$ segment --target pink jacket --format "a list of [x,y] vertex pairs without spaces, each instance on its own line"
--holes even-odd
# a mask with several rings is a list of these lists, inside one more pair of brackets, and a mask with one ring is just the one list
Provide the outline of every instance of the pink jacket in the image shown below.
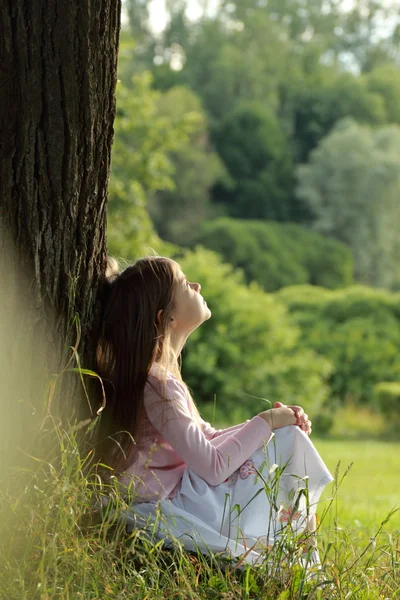
[[184,385],[172,375],[168,373],[165,397],[172,400],[163,400],[153,387],[160,389],[160,382],[151,374],[145,388],[144,402],[146,418],[141,429],[141,440],[135,447],[133,455],[134,459],[121,482],[126,485],[134,484],[136,502],[153,501],[173,496],[186,468],[190,468],[212,486],[218,485],[224,481],[247,460],[252,453],[264,444],[268,443],[273,435],[269,426],[261,417],[257,416],[246,422],[223,430],[216,430],[196,415],[192,401]]

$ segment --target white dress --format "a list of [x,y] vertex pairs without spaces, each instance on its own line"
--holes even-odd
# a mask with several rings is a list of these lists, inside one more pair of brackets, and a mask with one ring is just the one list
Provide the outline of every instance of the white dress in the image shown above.
[[333,479],[308,436],[295,426],[289,426],[277,430],[268,445],[258,450],[222,484],[215,486],[209,485],[191,469],[186,469],[177,492],[173,498],[160,501],[135,504],[126,515],[128,528],[140,526],[148,529],[155,538],[172,544],[177,538],[188,551],[199,551],[204,554],[217,553],[233,558],[241,557],[242,562],[256,564],[263,560],[266,547],[270,547],[282,536],[282,532],[290,530],[295,536],[304,531],[315,513],[317,504],[324,487]]

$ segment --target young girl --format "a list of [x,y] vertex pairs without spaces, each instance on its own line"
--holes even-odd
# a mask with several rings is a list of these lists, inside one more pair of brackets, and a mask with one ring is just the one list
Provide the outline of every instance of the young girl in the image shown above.
[[262,549],[275,543],[284,530],[291,529],[296,535],[312,527],[317,502],[324,487],[332,478],[308,437],[311,431],[311,422],[300,406],[285,406],[277,402],[274,408],[261,412],[246,422],[223,430],[216,430],[201,419],[190,393],[181,376],[179,360],[182,349],[189,335],[212,315],[201,293],[201,284],[189,282],[176,261],[160,257],[145,257],[120,273],[114,271],[106,281],[102,303],[102,330],[97,352],[98,368],[106,390],[106,405],[101,415],[97,448],[100,458],[114,470],[128,493],[133,494],[132,511],[126,518],[129,523],[151,523],[158,539],[179,538],[188,549],[206,552],[225,552],[232,556],[244,555],[247,562],[254,563],[260,559]]

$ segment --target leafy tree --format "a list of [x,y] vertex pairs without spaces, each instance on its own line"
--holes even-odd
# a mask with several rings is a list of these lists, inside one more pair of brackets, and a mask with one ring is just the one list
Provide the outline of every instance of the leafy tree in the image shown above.
[[348,244],[352,249],[355,262],[355,274],[360,281],[376,286],[391,287],[399,281],[399,240],[400,205],[398,200],[400,191],[400,129],[394,126],[373,130],[359,125],[353,121],[347,120],[342,122],[325,138],[311,155],[310,164],[298,168],[298,196],[308,203],[315,217],[314,229],[326,235],[330,235]]
[[147,72],[133,77],[131,89],[121,84],[118,87],[117,112],[115,126],[116,130],[110,186],[109,221],[108,239],[111,253],[124,256],[129,259],[135,258],[149,248],[159,244],[147,211],[148,196],[160,190],[172,189],[174,185],[174,166],[170,153],[178,151],[187,144],[193,131],[197,129],[200,116],[193,111],[173,116],[163,115],[159,109],[162,102],[161,93],[151,89],[151,75]]
[[[121,60],[118,68],[120,77],[123,71],[122,67],[128,71],[123,81],[129,81],[133,74],[139,72],[148,70],[152,67],[154,58],[156,51],[157,42],[151,27],[149,11],[149,4],[147,0],[124,0],[125,13],[127,17],[127,21],[123,27],[121,39],[122,43],[121,48],[123,52],[122,58],[128,60],[124,60],[122,65]],[[126,45],[130,40],[130,48]]]
[[224,0],[222,14],[227,18],[235,18],[244,23],[249,16],[266,15],[275,22],[279,23],[282,30],[286,32],[290,40],[294,42],[299,53],[311,47],[320,49],[320,58],[337,66],[342,70],[357,69],[361,71],[367,71],[388,62],[400,62],[398,47],[400,24],[397,0],[387,1],[383,3],[375,0],[358,0],[348,7],[348,3],[335,0],[271,0],[267,2],[261,0]]
[[[164,53],[163,58],[166,63],[170,65],[173,69],[181,65],[175,61],[182,59],[185,51],[190,43],[191,26],[186,14],[187,6],[187,0],[166,0],[165,4],[169,19],[167,24],[162,34],[161,44],[164,48]],[[179,52],[181,55],[179,58]]]
[[294,53],[280,27],[269,19],[265,13],[249,16],[245,23],[225,19],[219,15],[211,19],[204,19],[192,25],[187,43],[182,41],[184,56],[181,80],[201,97],[204,107],[210,117],[212,125],[221,119],[243,101],[260,103],[274,113],[278,110],[280,102],[280,87],[283,72],[285,77],[293,79],[295,75],[297,62]]
[[213,199],[224,204],[229,215],[242,218],[266,218],[286,221],[291,215],[291,198],[292,166],[284,134],[277,119],[270,113],[257,105],[243,104],[227,115],[213,132],[213,140],[218,151],[230,176],[230,181],[226,183],[222,182],[215,190]]
[[399,100],[400,96],[400,72],[398,67],[388,65],[375,69],[365,76],[367,86],[369,90],[376,94],[379,94],[383,101],[385,109],[385,121],[388,123],[395,123],[400,125],[400,104]]
[[198,242],[220,254],[225,261],[242,270],[247,282],[257,281],[262,288],[268,291],[274,291],[284,286],[307,283],[334,288],[352,284],[352,259],[350,250],[343,244],[337,241],[307,230],[300,225],[255,221],[244,221],[236,219],[222,218],[204,224],[197,239]]
[[341,118],[351,117],[361,123],[372,125],[379,125],[384,123],[386,118],[385,102],[377,86],[369,85],[366,80],[348,73],[337,76],[328,71],[314,83],[308,87],[292,88],[293,106],[293,140],[296,162],[307,162],[310,153]]
[[[218,175],[217,159],[205,138],[194,143],[195,132],[184,152],[167,153],[175,168],[174,189],[163,189],[147,194],[157,230],[171,240],[189,243],[191,227],[213,212],[244,218],[261,218],[308,223],[312,221],[309,204],[295,195],[294,163],[307,161],[310,153],[340,119],[350,116],[360,122],[374,126],[396,121],[396,85],[389,85],[390,75],[358,76],[340,71],[354,67],[358,60],[354,53],[356,39],[363,43],[365,55],[367,40],[360,37],[365,28],[375,35],[378,19],[386,18],[378,6],[367,0],[350,12],[335,0],[326,1],[321,11],[321,0],[269,0],[266,4],[255,0],[240,0],[223,4],[211,18],[207,16],[207,7],[203,4],[203,17],[195,22],[188,21],[186,0],[171,0],[166,3],[170,21],[158,37],[149,30],[147,6],[140,0],[129,0],[126,6],[131,30],[135,37],[135,60],[120,62],[120,72],[125,85],[130,86],[130,72],[147,68],[153,72],[153,87],[164,92],[176,87],[190,88],[201,100],[209,125],[202,126],[205,132],[210,126],[213,143],[230,176],[220,175],[211,197],[214,208],[210,207],[209,190]],[[253,125],[238,116],[244,111],[254,112]],[[252,162],[250,175],[239,172],[236,167]],[[266,160],[262,169],[257,163],[256,154]],[[170,92],[183,102],[184,92]],[[196,179],[195,172],[204,172],[204,179]],[[175,211],[176,221],[170,218]],[[126,46],[126,53],[133,51]]]
[[199,98],[190,90],[184,87],[173,87],[159,98],[157,114],[166,118],[173,124],[179,124],[183,117],[192,119],[193,127],[190,133],[184,141],[168,155],[174,169],[173,179],[174,185],[172,189],[163,189],[149,196],[149,208],[151,217],[159,234],[162,238],[181,245],[186,245],[190,244],[201,223],[213,213],[210,200],[210,190],[217,179],[224,175],[224,169],[218,156],[211,146],[209,138],[207,118],[202,108]]
[[343,56],[344,62],[350,55],[360,71],[368,71],[388,63],[399,63],[399,45],[400,17],[397,0],[390,0],[383,3],[376,0],[357,0],[349,10],[341,10],[341,19],[336,40],[337,53]]
[[182,82],[192,89],[195,93],[199,94],[208,113],[210,112],[208,98],[213,86],[211,74],[214,62],[226,40],[226,31],[224,25],[217,19],[206,19],[192,25],[192,34],[190,38],[191,43],[185,48],[185,59],[184,66],[182,70]]
[[327,397],[328,391],[325,382],[331,371],[330,362],[298,346],[298,330],[289,323],[285,309],[274,297],[263,292],[257,284],[246,287],[239,272],[234,272],[231,266],[222,263],[214,253],[198,248],[195,252],[188,252],[179,261],[185,273],[193,280],[202,282],[202,291],[212,312],[212,318],[195,331],[188,341],[183,362],[184,376],[206,416],[212,417],[214,400],[216,396],[217,418],[225,422],[247,418],[271,405],[264,400],[300,403],[315,416]]
[[244,22],[255,14],[259,17],[262,13],[272,20],[278,22],[289,38],[302,45],[306,44],[311,36],[332,38],[334,28],[340,24],[340,4],[334,0],[327,0],[324,4],[324,10],[321,10],[321,0],[269,0],[265,3],[261,0],[223,0],[224,13],[231,17],[235,17],[239,20]]

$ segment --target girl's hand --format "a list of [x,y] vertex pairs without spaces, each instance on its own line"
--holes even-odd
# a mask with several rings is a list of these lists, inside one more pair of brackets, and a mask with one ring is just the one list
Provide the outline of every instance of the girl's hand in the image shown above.
[[292,410],[296,417],[296,425],[299,426],[302,431],[308,435],[310,435],[312,430],[311,428],[312,422],[308,418],[308,416],[300,406],[287,406],[279,402],[275,402],[274,405],[275,408],[280,408],[284,407],[288,408]]
[[261,412],[258,416],[259,416],[265,420],[272,430],[291,425],[297,425],[297,420],[294,411],[289,407],[281,405],[281,406]]

